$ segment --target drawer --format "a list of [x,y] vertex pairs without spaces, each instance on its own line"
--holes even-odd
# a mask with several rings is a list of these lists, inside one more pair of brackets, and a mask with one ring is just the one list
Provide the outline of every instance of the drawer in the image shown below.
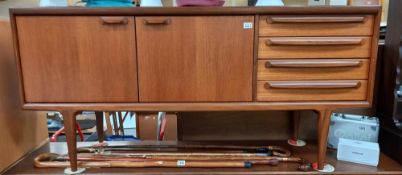
[[258,67],[257,80],[324,80],[345,80],[368,79],[369,65],[370,62],[369,59],[295,59],[286,59],[282,60],[258,60]]
[[317,101],[340,100],[366,100],[367,96],[367,80],[334,80],[330,81],[257,81],[257,101]]
[[270,58],[366,58],[370,57],[371,37],[263,37],[259,38],[258,55],[259,59]]
[[373,25],[374,17],[371,15],[347,16],[313,16],[309,15],[305,16],[298,16],[282,15],[280,16],[262,16],[259,21],[259,36],[352,36],[361,35],[368,36],[372,35],[373,31]]

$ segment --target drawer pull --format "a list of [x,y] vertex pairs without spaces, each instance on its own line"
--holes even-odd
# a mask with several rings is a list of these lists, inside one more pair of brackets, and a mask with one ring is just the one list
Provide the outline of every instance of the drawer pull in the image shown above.
[[346,67],[357,67],[361,65],[363,61],[357,60],[321,60],[314,59],[310,60],[270,60],[266,61],[265,66],[267,68],[273,67],[274,68],[325,68]]
[[360,45],[364,39],[360,38],[340,37],[313,37],[309,38],[305,37],[279,37],[277,38],[271,38],[267,39],[266,44],[267,46],[272,45],[279,46],[283,45],[284,46],[288,45],[293,46],[301,45],[306,46],[310,46],[331,45]]
[[267,82],[264,84],[264,88],[267,89],[336,89],[353,88],[357,88],[361,85],[360,81],[280,81],[276,82]]
[[126,17],[101,17],[102,24],[108,25],[109,24],[127,24],[128,22],[128,18]]
[[306,16],[302,17],[296,16],[271,16],[266,18],[267,23],[338,23],[342,22],[347,23],[360,23],[365,21],[365,17],[363,16]]
[[167,25],[171,23],[171,19],[167,18],[165,19],[144,19],[144,24],[147,25]]

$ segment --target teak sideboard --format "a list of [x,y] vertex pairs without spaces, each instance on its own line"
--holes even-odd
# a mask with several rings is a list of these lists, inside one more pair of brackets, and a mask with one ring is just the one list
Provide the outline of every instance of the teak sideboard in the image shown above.
[[[323,168],[326,152],[327,135],[332,111],[341,108],[362,108],[371,107],[375,77],[380,14],[380,6],[326,6],[308,7],[155,7],[99,8],[70,7],[60,8],[15,8],[10,10],[23,109],[31,110],[55,110],[63,113],[72,171],[77,170],[75,131],[75,115],[81,111],[116,111],[120,110],[135,111],[243,111],[266,110],[315,110],[318,114],[318,154],[317,158],[319,169]],[[98,130],[103,131],[103,115],[97,112]]]

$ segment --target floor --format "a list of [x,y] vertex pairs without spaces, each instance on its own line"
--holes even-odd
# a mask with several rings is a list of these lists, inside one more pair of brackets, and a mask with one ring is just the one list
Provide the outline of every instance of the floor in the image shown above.
[[[282,163],[277,166],[256,166],[249,169],[241,168],[160,168],[96,168],[88,169],[83,173],[88,174],[168,174],[320,174],[317,172],[301,172],[297,170],[297,164],[289,163]],[[336,167],[336,171],[332,174],[402,174],[402,166],[396,162],[382,154],[380,157],[380,163],[378,167],[369,166],[340,161],[336,160],[336,150],[329,150],[327,156],[327,161]],[[33,165],[33,160],[35,156],[45,152],[51,152],[60,154],[64,154],[67,152],[65,143],[61,142],[55,142],[46,144],[26,157],[20,162],[4,174],[63,174],[63,168],[35,168]],[[208,142],[204,144],[232,144],[259,145],[280,145],[285,146],[292,150],[293,155],[302,157],[309,161],[314,161],[317,147],[313,144],[309,144],[305,147],[300,148],[287,146],[284,141],[278,142],[243,142],[239,143],[229,142]],[[151,144],[174,144],[177,142],[158,142],[160,143],[144,141],[145,142],[114,142],[109,144]],[[86,146],[96,143],[94,142],[79,142],[77,146]]]

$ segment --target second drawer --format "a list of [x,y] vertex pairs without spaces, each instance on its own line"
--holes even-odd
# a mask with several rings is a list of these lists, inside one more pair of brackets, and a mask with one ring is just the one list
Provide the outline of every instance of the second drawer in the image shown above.
[[302,59],[290,59],[284,60],[280,60],[258,60],[258,65],[257,80],[290,80],[288,79],[297,80],[326,80],[330,79],[335,80],[368,79],[369,66],[370,62],[368,59]]
[[263,59],[275,58],[279,59],[290,58],[366,58],[370,57],[371,37],[261,37],[259,39],[258,54],[258,58]]

